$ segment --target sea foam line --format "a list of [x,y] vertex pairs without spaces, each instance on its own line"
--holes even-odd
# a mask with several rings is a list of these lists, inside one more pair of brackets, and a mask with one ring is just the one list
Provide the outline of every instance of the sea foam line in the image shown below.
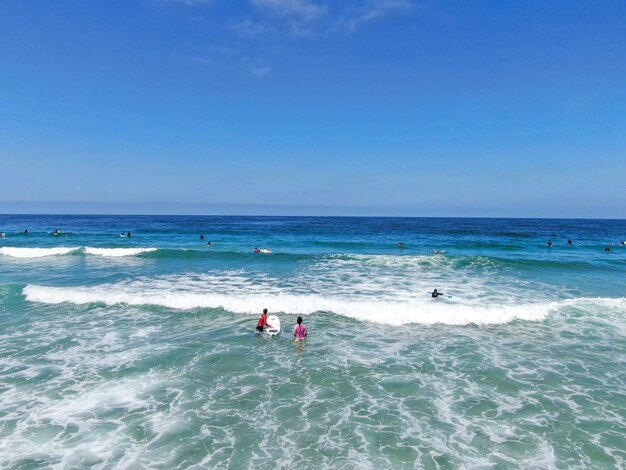
[[144,253],[152,252],[158,249],[154,247],[120,248],[68,247],[40,248],[22,247],[0,247],[0,255],[3,255],[15,258],[21,258],[28,259],[52,256],[68,255],[77,252],[82,251],[87,254],[105,257],[118,257],[135,256]]
[[28,301],[50,304],[69,303],[81,305],[93,303],[161,306],[181,310],[200,308],[222,308],[234,313],[249,314],[258,312],[260,308],[267,307],[274,312],[305,315],[317,312],[329,312],[359,320],[398,326],[411,323],[460,325],[473,324],[504,324],[515,320],[540,321],[558,309],[582,302],[597,302],[625,306],[623,299],[572,299],[564,301],[539,302],[523,304],[479,304],[443,302],[427,300],[414,302],[386,300],[345,299],[322,295],[302,295],[286,293],[278,293],[270,295],[226,295],[214,293],[184,292],[166,292],[153,289],[125,290],[122,286],[112,284],[92,287],[56,287],[36,285],[27,285],[22,291]]
[[45,248],[35,248],[13,247],[0,247],[0,254],[16,258],[37,258],[51,256],[66,255],[80,250],[80,247],[67,247]]
[[85,253],[93,255],[101,256],[106,257],[117,257],[134,256],[143,253],[152,252],[158,249],[154,247],[142,248],[103,248],[85,247]]

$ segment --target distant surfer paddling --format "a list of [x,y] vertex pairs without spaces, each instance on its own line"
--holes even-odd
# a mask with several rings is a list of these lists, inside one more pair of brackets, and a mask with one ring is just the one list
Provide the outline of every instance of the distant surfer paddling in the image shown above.
[[303,320],[301,316],[298,316],[297,321],[297,323],[294,328],[294,332],[293,335],[297,342],[298,341],[303,341],[307,336],[307,330],[306,326],[302,323]]
[[439,291],[435,288],[431,294],[432,298],[437,298],[439,296],[443,295],[443,292],[437,292]]
[[256,328],[257,331],[262,332],[263,332],[265,326],[266,327],[271,328],[271,325],[268,323],[267,318],[267,310],[265,307],[258,321]]

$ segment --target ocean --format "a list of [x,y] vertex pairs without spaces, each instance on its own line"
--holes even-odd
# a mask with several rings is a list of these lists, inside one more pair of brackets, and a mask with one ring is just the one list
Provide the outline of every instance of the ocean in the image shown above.
[[[23,469],[56,468],[134,469],[231,468],[398,468],[626,468],[626,248],[618,245],[626,236],[625,220],[297,217],[67,216],[0,216],[0,311],[0,467]],[[256,322],[263,307],[280,317],[284,330],[277,338],[255,333]],[[299,314],[310,331],[305,344],[295,344],[291,334]],[[429,295],[434,287],[445,294],[435,300]],[[270,249],[272,253],[253,253],[254,247]]]

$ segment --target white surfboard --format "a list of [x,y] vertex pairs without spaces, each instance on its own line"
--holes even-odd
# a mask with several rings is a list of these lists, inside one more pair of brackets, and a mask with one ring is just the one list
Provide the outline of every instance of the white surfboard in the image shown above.
[[278,335],[280,332],[281,328],[281,324],[279,318],[275,315],[271,315],[267,317],[267,322],[272,326],[265,329],[266,333],[271,336]]

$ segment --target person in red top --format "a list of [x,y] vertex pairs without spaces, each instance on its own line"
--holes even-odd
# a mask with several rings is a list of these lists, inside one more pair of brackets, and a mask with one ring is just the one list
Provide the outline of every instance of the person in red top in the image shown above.
[[262,332],[265,326],[266,327],[271,327],[271,326],[267,321],[267,309],[265,308],[258,321],[256,328],[256,330]]

